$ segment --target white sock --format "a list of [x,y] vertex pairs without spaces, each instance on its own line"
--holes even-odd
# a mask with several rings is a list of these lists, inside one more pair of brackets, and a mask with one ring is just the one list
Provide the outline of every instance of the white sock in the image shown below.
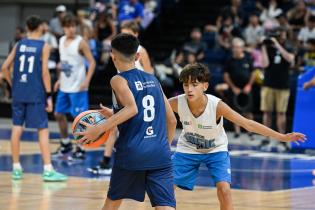
[[69,144],[70,142],[70,138],[68,137],[66,138],[61,138],[61,142],[64,144]]
[[19,162],[17,163],[13,163],[13,169],[20,170],[22,170],[21,164]]
[[46,164],[48,165],[44,165],[44,171],[52,171],[54,169],[52,165],[53,164]]

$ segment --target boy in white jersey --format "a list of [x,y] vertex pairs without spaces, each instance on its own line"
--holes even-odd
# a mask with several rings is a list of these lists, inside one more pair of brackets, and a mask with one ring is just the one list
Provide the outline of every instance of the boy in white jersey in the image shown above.
[[[70,114],[72,117],[76,117],[81,112],[88,110],[88,90],[89,84],[95,69],[95,61],[88,44],[82,37],[76,34],[77,26],[77,22],[74,16],[68,13],[62,20],[62,24],[65,36],[61,37],[59,42],[60,62],[59,68],[61,70],[59,78],[55,85],[55,90],[59,89],[56,101],[55,117],[59,125],[61,137],[61,147],[53,154],[56,156],[60,156],[72,151],[72,145],[68,136],[68,130],[66,114]],[[78,146],[72,157],[78,159],[84,159],[84,150]],[[85,63],[86,58],[89,64],[88,70],[86,70]]]
[[176,151],[173,156],[174,178],[175,185],[183,189],[189,190],[193,190],[194,185],[198,174],[198,170],[201,163],[206,164],[217,187],[217,193],[221,210],[232,210],[233,208],[230,188],[231,178],[230,160],[228,152],[228,140],[223,127],[223,117],[251,132],[274,138],[284,142],[300,141],[304,142],[306,138],[304,134],[298,133],[281,134],[257,122],[245,118],[233,110],[218,98],[208,94],[204,94],[208,87],[208,82],[210,78],[209,71],[206,66],[197,63],[185,66],[179,77],[182,83],[185,94],[170,98],[169,101],[174,112],[178,113],[183,129],[179,138]]

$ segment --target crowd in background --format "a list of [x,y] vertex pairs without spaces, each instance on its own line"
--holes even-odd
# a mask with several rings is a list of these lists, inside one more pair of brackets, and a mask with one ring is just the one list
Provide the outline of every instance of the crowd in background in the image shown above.
[[[290,93],[290,71],[295,70],[303,71],[309,67],[315,66],[315,1],[307,0],[261,0],[257,1],[251,0],[231,0],[230,4],[223,8],[215,22],[207,24],[202,28],[195,27],[191,29],[189,40],[172,53],[171,57],[161,64],[155,64],[155,72],[164,87],[172,90],[170,94],[175,94],[182,89],[178,82],[178,77],[183,67],[187,64],[197,62],[207,63],[212,70],[218,67],[222,70],[222,79],[214,78],[212,82],[217,95],[227,101],[234,109],[252,119],[253,106],[252,89],[254,84],[263,85],[260,95],[261,99],[260,109],[263,113],[263,121],[266,126],[271,126],[273,110],[277,113],[276,124],[279,131],[283,133],[286,131],[286,115]],[[127,21],[135,21],[144,31],[159,12],[160,2],[156,0],[139,1],[135,0],[106,1],[97,1],[93,7],[87,10],[78,10],[76,14],[79,25],[77,31],[89,44],[93,55],[97,63],[97,70],[103,70],[109,61],[110,41],[120,30],[120,25]],[[56,70],[58,62],[58,39],[64,34],[61,25],[61,20],[68,11],[64,5],[60,5],[55,9],[56,15],[50,20],[43,24],[44,32],[43,39],[52,47],[49,65],[53,79],[56,80]],[[14,39],[10,44],[10,50],[14,44],[25,36],[24,28],[18,26]],[[9,100],[9,93],[0,73],[1,93],[3,100]],[[236,139],[240,134],[240,129],[236,125],[235,130]],[[267,138],[261,147],[270,146]],[[282,145],[280,150],[288,150],[286,145]]]

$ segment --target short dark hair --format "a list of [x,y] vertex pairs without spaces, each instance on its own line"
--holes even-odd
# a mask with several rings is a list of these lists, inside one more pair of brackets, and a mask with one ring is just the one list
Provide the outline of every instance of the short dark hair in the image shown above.
[[139,41],[135,36],[128,34],[126,34],[122,33],[117,35],[112,39],[111,44],[112,48],[116,50],[123,55],[128,58],[135,55],[138,49],[139,45]]
[[315,39],[313,38],[309,38],[311,39],[308,39],[306,43],[309,44],[313,45],[314,47],[315,45]]
[[42,20],[39,16],[35,15],[32,15],[28,17],[26,21],[26,25],[29,31],[33,31],[37,30],[40,25],[41,25],[43,21]]
[[311,15],[308,19],[308,21],[313,22],[315,22],[315,16],[313,15]]
[[203,64],[199,63],[195,63],[193,64],[189,64],[185,66],[180,74],[179,78],[180,82],[185,83],[189,81],[190,78],[194,83],[195,81],[202,82],[209,82],[210,78],[210,72],[208,68],[208,67]]
[[140,29],[139,24],[134,21],[126,21],[121,25],[121,29],[126,29],[130,30],[135,33],[139,33]]
[[62,27],[65,27],[74,26],[72,25],[76,26],[78,22],[76,17],[73,15],[69,13],[68,13],[62,18],[61,25],[62,23]]

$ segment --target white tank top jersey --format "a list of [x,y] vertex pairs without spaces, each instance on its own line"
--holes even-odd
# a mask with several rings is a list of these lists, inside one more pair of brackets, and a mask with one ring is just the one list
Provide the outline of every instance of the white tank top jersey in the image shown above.
[[71,93],[79,92],[80,86],[85,79],[86,77],[86,71],[84,63],[84,56],[81,55],[79,51],[79,46],[82,39],[81,35],[76,37],[67,47],[65,47],[65,43],[66,37],[64,36],[60,38],[59,50],[60,54],[61,67],[60,84],[60,90],[64,92]]
[[219,124],[217,124],[216,115],[217,104],[221,99],[211,95],[207,94],[208,101],[205,109],[203,113],[198,117],[194,117],[189,108],[185,95],[178,95],[178,112],[183,129],[178,141],[176,150],[177,152],[193,154],[201,154],[218,152],[223,151],[228,151],[228,141],[227,136],[223,127],[223,117],[221,117]]
[[[135,63],[135,67],[140,70],[144,71],[144,69],[141,63],[140,62],[140,56],[139,58]],[[137,54],[138,52],[139,54],[142,47],[140,44],[137,50]]]

